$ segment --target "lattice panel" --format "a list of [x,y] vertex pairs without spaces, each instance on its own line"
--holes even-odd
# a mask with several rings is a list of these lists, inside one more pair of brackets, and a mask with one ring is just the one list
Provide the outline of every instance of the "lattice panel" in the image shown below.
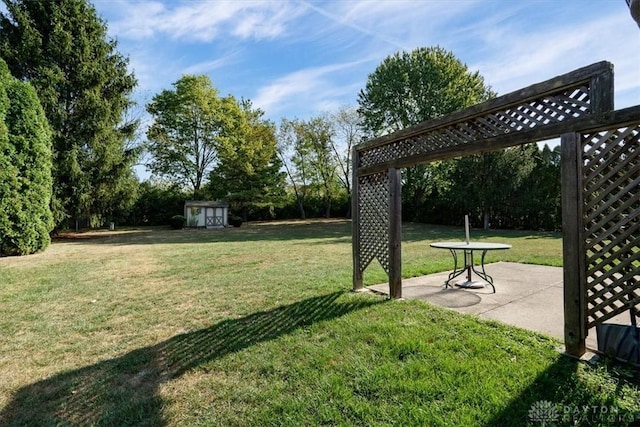
[[640,125],[632,126],[583,135],[583,189],[584,237],[586,253],[587,311],[587,326],[590,328],[628,310],[630,304],[640,307],[640,196]]
[[568,89],[560,94],[546,96],[525,102],[520,105],[494,111],[490,111],[481,116],[427,132],[420,135],[393,142],[361,151],[359,167],[371,166],[402,158],[407,158],[435,151],[459,146],[509,133],[528,130],[532,128],[586,115],[590,113],[589,87],[585,84]]
[[364,271],[373,259],[377,259],[388,274],[390,270],[389,261],[389,242],[390,204],[389,176],[387,172],[364,176],[359,178],[359,210],[360,216],[359,220],[360,264],[360,271]]

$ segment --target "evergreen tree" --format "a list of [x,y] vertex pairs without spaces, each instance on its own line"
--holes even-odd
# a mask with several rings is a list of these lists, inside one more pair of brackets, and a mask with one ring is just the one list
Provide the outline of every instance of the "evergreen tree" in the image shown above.
[[560,227],[561,219],[559,147],[552,151],[546,145],[541,152],[535,143],[483,154],[463,157],[451,163],[451,167],[445,170],[439,182],[448,184],[439,186],[437,210],[444,214],[435,221],[450,224],[452,219],[458,219],[466,213],[470,213],[472,224],[489,226],[488,221],[491,217],[491,225],[500,228],[519,228],[552,230]]
[[522,184],[523,190],[520,194],[521,200],[517,207],[524,212],[520,215],[523,220],[522,227],[530,229],[560,230],[562,225],[561,187],[560,164],[560,144],[551,149],[546,143],[540,151],[536,146],[533,160],[534,164],[533,169]]
[[0,256],[28,254],[45,249],[50,243],[49,234],[53,228],[53,221],[50,205],[52,190],[51,163],[52,159],[50,133],[47,121],[34,89],[27,83],[19,81],[11,76],[5,63],[0,59]]
[[174,184],[150,180],[143,182],[139,183],[138,194],[135,205],[131,210],[128,222],[134,225],[169,225],[171,217],[183,214],[184,206],[185,201],[191,197]]
[[129,97],[136,83],[134,76],[127,71],[128,60],[118,53],[116,42],[107,38],[106,24],[99,18],[94,8],[86,0],[37,1],[21,0],[4,0],[8,12],[0,14],[0,56],[5,59],[12,74],[19,79],[29,81],[36,91],[52,129],[53,137],[54,216],[57,226],[79,224],[97,226],[119,209],[125,208],[133,203],[135,195],[133,191],[135,178],[132,168],[138,157],[138,151],[126,148],[125,141],[135,130],[137,123],[123,123],[124,113],[130,105]]

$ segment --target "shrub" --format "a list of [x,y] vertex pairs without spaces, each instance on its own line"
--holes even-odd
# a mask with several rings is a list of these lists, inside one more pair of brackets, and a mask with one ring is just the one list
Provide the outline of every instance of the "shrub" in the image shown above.
[[239,227],[242,225],[243,221],[243,219],[242,218],[238,216],[232,215],[229,219],[229,223],[234,227]]
[[31,85],[17,80],[9,74],[5,64],[0,59],[0,256],[30,254],[44,249],[51,243],[49,234],[53,228],[53,218],[50,207],[52,196],[52,170],[51,136],[49,126],[36,93]]
[[170,218],[170,224],[171,228],[176,229],[182,229],[184,226],[186,219],[184,216],[180,215],[175,215]]
[[188,198],[177,186],[171,185],[168,186],[163,183],[145,181],[139,184],[138,191],[138,197],[133,208],[130,216],[127,220],[127,223],[133,225],[169,225],[170,219],[175,213],[183,210],[185,200]]

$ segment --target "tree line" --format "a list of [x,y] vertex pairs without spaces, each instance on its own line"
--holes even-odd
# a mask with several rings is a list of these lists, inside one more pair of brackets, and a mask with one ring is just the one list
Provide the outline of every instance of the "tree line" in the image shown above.
[[[27,253],[46,248],[50,233],[66,228],[99,227],[108,222],[135,224],[162,224],[181,211],[185,199],[223,199],[230,203],[232,211],[246,220],[351,215],[351,152],[354,144],[465,108],[496,96],[478,72],[472,72],[452,53],[435,46],[389,55],[369,76],[365,86],[358,94],[358,105],[345,107],[306,119],[284,118],[277,124],[265,118],[265,112],[253,106],[251,100],[220,94],[207,75],[184,75],[144,106],[151,120],[143,138],[138,138],[141,120],[131,118],[136,107],[131,97],[137,83],[134,74],[128,70],[128,59],[117,51],[117,42],[107,37],[107,26],[87,0],[34,1],[4,0],[6,12],[0,14],[0,155],[0,206],[0,253]],[[486,226],[559,229],[559,151],[529,145],[500,151],[413,167],[403,171],[403,214],[406,220],[451,224],[467,212]],[[134,168],[144,158],[153,178],[141,183],[135,177]],[[18,243],[19,235],[31,236]]]

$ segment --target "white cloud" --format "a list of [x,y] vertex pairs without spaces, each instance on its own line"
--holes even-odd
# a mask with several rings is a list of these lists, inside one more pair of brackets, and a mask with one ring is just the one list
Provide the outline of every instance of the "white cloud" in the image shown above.
[[366,47],[367,52],[382,52],[385,56],[399,50],[411,50],[418,46],[438,45],[438,41],[449,36],[455,26],[450,24],[479,6],[485,0],[467,0],[463,1],[437,0],[422,1],[408,0],[380,1],[360,0],[358,1],[336,1],[319,4],[311,1],[303,3],[318,16],[327,19],[330,25],[325,25],[318,35],[334,40],[336,44],[346,44],[357,42],[360,50]]
[[[253,99],[254,105],[270,113],[272,117],[274,113],[282,112],[296,105],[303,106],[304,111],[315,110],[319,112],[325,111],[331,106],[345,104],[345,98],[352,98],[356,93],[358,85],[354,86],[352,82],[348,82],[341,84],[336,84],[336,75],[345,73],[369,61],[369,58],[364,60],[334,64],[318,67],[309,68],[293,72],[277,79],[268,85],[258,89],[257,96]],[[298,116],[304,112],[301,107]]]
[[303,10],[293,3],[276,1],[214,1],[162,3],[156,1],[136,2],[121,0],[109,6],[110,10],[117,12],[118,18],[109,22],[112,32],[122,37],[134,39],[147,39],[160,35],[165,35],[172,39],[194,42],[208,42],[221,37],[227,37],[231,34],[241,39],[267,39],[276,37],[285,32],[287,23],[297,17]]
[[284,104],[289,102],[293,99],[302,95],[307,95],[319,87],[327,84],[323,77],[338,67],[332,65],[316,68],[312,68],[294,72],[277,79],[268,85],[259,89],[253,104],[266,111],[281,109]]
[[604,0],[582,3],[541,0],[534,2],[517,2],[505,0],[459,1],[379,1],[363,1],[333,2],[321,9],[313,3],[313,9],[331,19],[337,27],[359,33],[365,39],[360,44],[360,52],[378,52],[378,62],[398,49],[411,50],[417,47],[439,45],[451,51],[470,66],[471,70],[478,70],[499,93],[512,91],[598,61],[607,60],[615,64],[616,96],[620,106],[637,104],[640,85],[640,34],[624,3],[616,3]]
[[479,70],[498,93],[506,93],[602,60],[607,60],[614,64],[616,93],[631,90],[640,91],[640,39],[632,21],[624,13],[614,13],[592,21],[567,23],[563,28],[545,29],[525,32],[510,28],[488,31],[485,40],[485,51],[496,51],[500,54],[494,54],[482,61],[472,64],[470,68]]
[[143,47],[137,47],[130,54],[130,64],[129,68],[133,71],[139,83],[137,92],[141,92],[140,96],[144,98],[149,98],[154,94],[165,87],[176,79],[176,76],[180,75],[180,69],[175,61],[170,61],[162,55],[155,54],[154,52]]
[[451,51],[473,70],[478,70],[499,94],[506,93],[601,60],[609,60],[615,64],[616,106],[638,105],[640,98],[640,33],[623,2],[600,0],[559,2],[555,0],[538,0],[534,2],[517,2],[509,0],[398,0],[382,1],[364,0],[308,1],[172,1],[96,0],[101,10],[108,12],[110,33],[126,41],[132,52],[132,64],[144,90],[166,87],[183,73],[216,73],[214,80],[226,91],[249,97],[270,116],[279,115],[294,116],[313,109],[330,110],[332,105],[356,102],[357,90],[365,86],[366,78],[385,57],[397,51],[437,45]]
[[182,74],[205,74],[211,71],[233,64],[237,55],[237,52],[234,52],[223,57],[215,60],[201,62],[193,64],[187,67],[182,70]]
[[272,39],[282,34],[286,33],[286,24],[295,19],[304,12],[303,8],[296,7],[292,7],[281,2],[271,3],[259,2],[260,7],[249,10],[247,10],[245,15],[235,23],[233,34],[242,39]]

